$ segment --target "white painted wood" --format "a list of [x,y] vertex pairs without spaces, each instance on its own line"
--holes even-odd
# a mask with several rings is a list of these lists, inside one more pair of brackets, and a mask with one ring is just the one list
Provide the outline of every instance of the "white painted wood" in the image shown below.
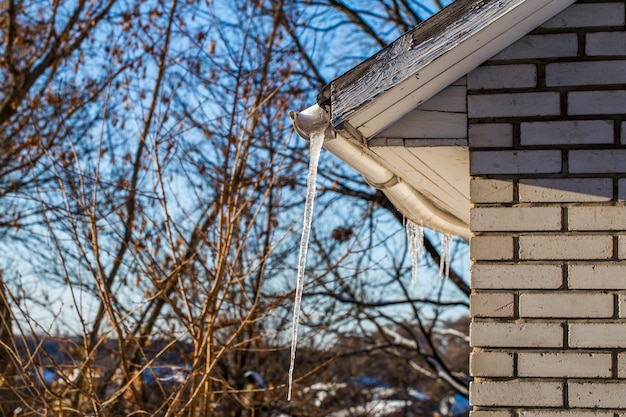
[[441,176],[449,185],[453,187],[469,202],[469,185],[470,181],[469,172],[469,150],[465,147],[447,147],[443,148],[435,147],[426,147],[424,148],[407,148],[407,150],[417,158],[428,164],[435,172],[439,172]]
[[436,205],[463,221],[469,223],[469,151],[462,147],[432,147],[428,148],[376,147],[370,149],[373,153],[383,160],[396,175],[430,200]]
[[381,132],[378,136],[389,138],[399,138],[464,139],[467,137],[467,115],[464,113],[453,113],[441,111],[434,111],[414,110],[398,122]]
[[446,88],[387,128],[376,137],[395,138],[463,139],[467,138],[467,87],[462,85],[454,85]]

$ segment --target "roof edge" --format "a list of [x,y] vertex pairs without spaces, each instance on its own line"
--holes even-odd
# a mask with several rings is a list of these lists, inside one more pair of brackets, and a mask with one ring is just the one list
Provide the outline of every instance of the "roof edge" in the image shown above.
[[481,64],[575,2],[575,0],[474,0],[455,2],[414,29],[400,37],[386,48],[330,83],[321,91],[318,101],[330,95],[331,101],[331,124],[336,127],[348,123],[369,138]]

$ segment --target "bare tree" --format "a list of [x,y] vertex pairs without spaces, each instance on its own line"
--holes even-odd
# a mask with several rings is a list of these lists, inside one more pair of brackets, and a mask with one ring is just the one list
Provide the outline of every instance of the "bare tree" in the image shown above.
[[[339,334],[356,321],[364,335],[377,331],[378,339],[371,338],[369,349],[389,352],[392,356],[405,357],[409,366],[419,375],[436,381],[449,390],[467,395],[468,376],[466,366],[460,366],[441,353],[441,346],[452,340],[465,346],[464,354],[469,353],[467,337],[457,332],[442,331],[450,325],[450,318],[466,315],[470,292],[466,273],[461,273],[467,265],[458,262],[451,269],[448,279],[430,284],[418,283],[416,288],[412,288],[406,257],[407,249],[397,242],[403,239],[403,224],[405,220],[383,193],[366,185],[361,178],[348,170],[335,166],[321,168],[323,193],[327,196],[328,210],[337,220],[332,234],[324,230],[317,234],[314,249],[319,264],[325,263],[326,267],[306,294],[318,305],[323,298],[324,311],[332,312],[335,322],[323,318],[308,324],[334,330]],[[318,91],[335,76],[351,67],[443,7],[443,2],[428,2],[380,1],[364,3],[353,1],[322,0],[314,2],[304,11],[294,6],[285,13],[283,23],[300,57],[298,69],[313,89]],[[436,233],[426,233],[423,249],[429,258],[421,268],[426,271],[438,268],[441,260],[439,244]],[[332,196],[356,206],[364,216],[357,220],[352,213],[340,215]],[[467,258],[467,245],[458,239],[455,244],[457,258]],[[346,257],[346,247],[353,254]],[[381,233],[381,228],[393,232]],[[327,62],[339,63],[330,67]],[[336,317],[348,318],[344,322]]]
[[[292,304],[297,241],[307,160],[306,144],[295,138],[285,116],[290,109],[301,107],[328,79],[435,11],[417,2],[381,1],[365,11],[359,2],[333,1],[291,2],[286,0],[205,2],[172,0],[47,2],[8,0],[1,8],[2,42],[0,64],[0,242],[4,250],[0,288],[0,386],[2,415],[58,415],[91,414],[100,416],[145,413],[153,415],[259,415],[263,408],[299,408],[285,403],[286,348]],[[421,344],[417,351],[426,362],[434,358],[444,369],[442,380],[460,381],[445,358],[437,358],[438,314],[450,305],[467,303],[438,295],[439,287],[430,295],[414,295],[407,286],[408,272],[401,231],[385,198],[332,159],[322,167],[319,218],[331,219],[316,226],[305,309],[305,340],[338,339],[348,326],[370,332],[378,329],[377,349],[399,356],[411,338]],[[302,364],[297,377],[301,383],[338,355],[331,352],[318,363]],[[337,42],[321,56],[320,45],[341,34],[354,41],[354,49],[337,49]],[[376,297],[383,285],[395,286],[394,299]],[[407,308],[410,314],[401,321],[390,308]],[[451,275],[461,293],[466,292],[461,274]],[[435,375],[435,369],[415,359],[413,348],[410,359]],[[381,221],[394,223],[393,234],[380,229]],[[431,316],[423,317],[421,305],[434,305]],[[428,242],[429,253],[437,259],[436,245]],[[388,264],[375,259],[384,250]]]

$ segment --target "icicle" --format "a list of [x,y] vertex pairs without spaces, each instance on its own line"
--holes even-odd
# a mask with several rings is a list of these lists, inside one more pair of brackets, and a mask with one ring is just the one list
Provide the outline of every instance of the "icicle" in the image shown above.
[[325,136],[324,132],[325,128],[314,132],[310,136],[310,157],[307,181],[307,188],[305,206],[303,218],[303,225],[298,262],[298,267],[296,289],[294,304],[294,312],[292,328],[292,337],[290,363],[288,381],[288,394],[287,401],[291,400],[293,384],[293,378],[297,345],[299,320],[302,296],[304,284],[304,277],[313,210],[315,200],[317,169],[322,146]]
[[408,248],[411,259],[412,271],[411,269],[412,283],[412,288],[414,287],[418,277],[418,267],[423,255],[424,239],[424,235],[423,226],[416,224],[407,219],[405,225],[408,243]]
[[440,280],[445,276],[447,280],[449,277],[450,266],[451,260],[451,246],[452,238],[450,234],[444,234],[442,236],[440,250]]

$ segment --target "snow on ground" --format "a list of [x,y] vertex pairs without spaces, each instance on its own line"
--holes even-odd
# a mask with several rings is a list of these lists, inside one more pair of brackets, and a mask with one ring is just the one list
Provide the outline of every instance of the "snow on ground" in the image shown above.
[[407,408],[410,408],[412,404],[410,401],[400,400],[379,400],[375,401],[371,401],[361,405],[347,409],[327,414],[326,417],[350,417],[356,415],[366,415],[369,417],[382,417],[391,413],[397,412]]

